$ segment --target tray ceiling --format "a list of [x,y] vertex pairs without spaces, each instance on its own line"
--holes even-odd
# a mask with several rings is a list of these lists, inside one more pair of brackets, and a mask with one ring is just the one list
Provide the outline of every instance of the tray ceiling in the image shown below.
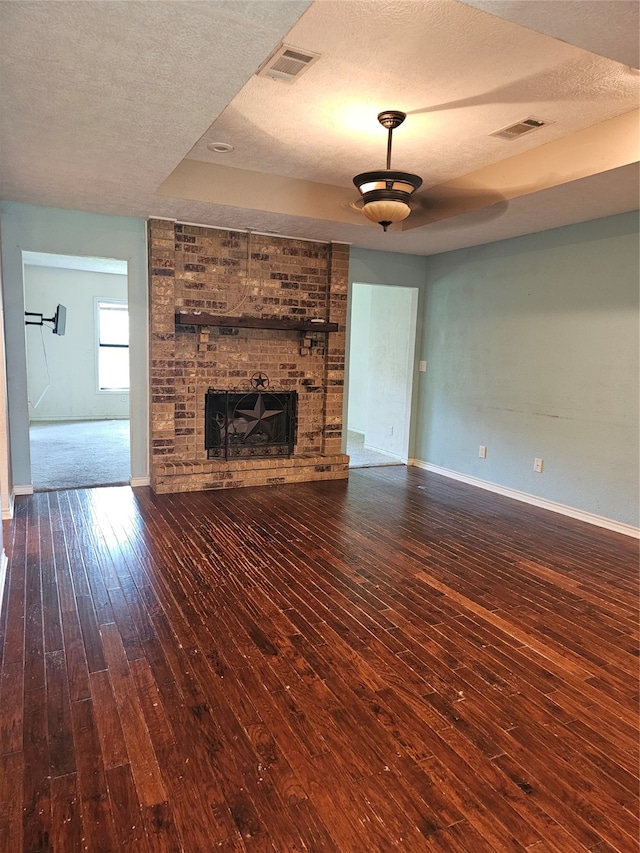
[[[159,216],[216,226],[256,230],[424,255],[491,241],[638,208],[638,3],[619,0],[532,1],[384,0],[259,0],[252,2],[113,3],[94,0],[63,3],[0,1],[1,147],[0,192],[2,199],[138,217]],[[381,109],[401,109],[409,115],[394,135],[393,166],[423,176],[419,207],[406,222],[385,234],[349,206],[359,196],[350,179],[357,173],[385,165],[386,136],[375,117]],[[293,84],[255,74],[260,65],[281,42],[321,55]],[[529,116],[545,120],[547,126],[511,141],[490,134]],[[206,146],[214,141],[233,145],[232,153],[218,155]]]

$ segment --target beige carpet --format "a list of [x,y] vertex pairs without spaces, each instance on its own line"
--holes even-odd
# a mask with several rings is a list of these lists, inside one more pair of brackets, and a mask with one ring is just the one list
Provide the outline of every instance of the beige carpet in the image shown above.
[[363,434],[352,431],[348,431],[347,436],[347,447],[346,451],[350,458],[349,468],[373,467],[393,465],[403,465],[404,463],[396,457],[376,451],[364,448],[364,438]]
[[[84,421],[38,421],[30,424],[32,483],[35,491],[128,484],[130,476],[129,420],[110,420]],[[371,467],[405,464],[393,456],[364,448],[364,436],[349,430],[347,438],[347,453],[350,457],[350,468]]]
[[130,452],[129,419],[81,421],[38,421],[30,424],[30,438],[32,483],[35,491],[128,484],[130,477]]

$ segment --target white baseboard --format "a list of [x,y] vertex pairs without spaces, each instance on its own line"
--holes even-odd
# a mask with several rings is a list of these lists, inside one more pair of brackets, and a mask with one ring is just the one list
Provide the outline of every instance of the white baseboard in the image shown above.
[[372,451],[389,457],[400,462],[407,463],[407,457],[403,458],[402,456],[392,453],[387,450],[371,445],[364,443],[363,445],[363,449],[368,451]]
[[[19,485],[13,487],[13,496],[24,495],[32,495],[34,490],[32,485]],[[150,477],[145,477],[131,478],[129,482],[131,487],[148,486],[150,485]],[[2,517],[5,519],[9,519],[13,517],[13,500],[10,510],[3,510]],[[5,514],[9,512],[12,514]]]
[[2,608],[3,598],[7,571],[8,559],[5,550],[3,549],[0,558],[0,612]]
[[134,488],[137,487],[150,486],[150,477],[149,476],[145,477],[132,477],[130,480],[130,486]]
[[640,538],[640,528],[552,501],[524,492],[506,487],[468,475],[416,459],[410,459],[409,464],[440,475],[520,501],[597,526],[605,528],[635,538]]
[[14,495],[15,494],[11,493],[8,498],[9,502],[9,506],[3,506],[1,515],[2,520],[9,520],[13,519],[14,513]]
[[72,416],[67,416],[40,418],[29,418],[29,424],[76,422],[109,421],[118,420],[130,420],[129,414],[121,414],[119,415],[102,415]]
[[14,497],[22,495],[32,495],[34,492],[33,485],[14,485],[13,489],[13,493]]

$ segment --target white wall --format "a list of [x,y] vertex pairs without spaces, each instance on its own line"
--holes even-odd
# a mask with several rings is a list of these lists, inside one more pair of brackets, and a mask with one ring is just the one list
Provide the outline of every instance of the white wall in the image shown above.
[[354,282],[351,289],[350,314],[348,402],[348,428],[364,434],[364,447],[407,459],[411,396],[413,385],[417,289],[395,286],[373,285]]
[[25,310],[42,313],[47,317],[53,316],[56,305],[61,302],[68,310],[65,336],[56,336],[48,326],[26,326],[29,409],[30,420],[63,420],[99,418],[127,418],[129,414],[128,394],[112,393],[99,392],[97,386],[97,335],[95,302],[96,296],[127,301],[127,276],[78,270],[24,265]]
[[[415,456],[422,461],[629,525],[639,525],[638,356],[639,352],[638,273],[638,213],[631,213],[427,258],[427,298],[423,304],[423,340],[420,358],[427,361],[427,373],[419,374]],[[544,459],[543,474],[533,473],[534,457]],[[487,459],[479,459],[478,447],[487,445]]]
[[404,287],[392,287],[376,285],[371,287],[371,318],[369,352],[367,426],[365,433],[365,446],[388,453],[403,459],[407,459],[412,386],[414,369],[416,290]]
[[28,205],[11,202],[0,202],[2,234],[3,287],[5,303],[5,324],[12,487],[31,484],[29,444],[29,416],[27,394],[27,371],[24,314],[23,251],[43,252],[126,260],[128,265],[128,299],[130,322],[130,361],[131,471],[133,481],[148,478],[148,427],[149,417],[148,394],[148,309],[146,231],[144,220]]
[[372,290],[370,286],[355,283],[352,288],[351,297],[351,312],[349,362],[348,403],[348,428],[364,435],[367,429],[369,392],[368,379],[370,359],[370,335]]
[[[363,307],[359,301],[358,288],[364,285],[381,285],[391,288],[412,288],[412,311],[417,311],[416,337],[408,343],[412,351],[420,347],[422,317],[419,307],[426,278],[426,258],[395,253],[374,251],[354,248],[350,253],[349,276],[349,299],[347,315],[347,327],[350,331],[347,346],[345,379],[349,393],[345,398],[343,418],[345,423],[352,424],[352,385],[358,382],[358,371],[363,369],[358,361],[358,354],[352,351],[363,339],[357,312]],[[410,456],[413,456],[413,414],[406,416],[404,425],[405,441]],[[411,411],[415,411],[415,377],[410,375],[406,398],[412,398]],[[384,438],[386,447],[393,437],[386,435],[377,438]],[[406,337],[405,330],[402,326],[397,333]],[[413,374],[418,370],[414,355]],[[379,288],[370,287],[371,294]],[[394,453],[393,448],[384,451]],[[366,432],[366,424],[361,431]]]

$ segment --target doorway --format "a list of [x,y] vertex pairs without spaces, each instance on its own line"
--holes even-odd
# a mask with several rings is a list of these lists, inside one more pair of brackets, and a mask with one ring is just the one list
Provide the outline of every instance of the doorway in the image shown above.
[[130,442],[128,288],[127,262],[119,259],[77,257],[23,251],[26,336],[31,481],[35,491],[125,484],[130,482]]
[[350,457],[350,467],[368,467],[393,464],[407,464],[409,453],[411,406],[414,367],[418,288],[354,283],[352,287],[350,333],[347,435],[347,453]]

